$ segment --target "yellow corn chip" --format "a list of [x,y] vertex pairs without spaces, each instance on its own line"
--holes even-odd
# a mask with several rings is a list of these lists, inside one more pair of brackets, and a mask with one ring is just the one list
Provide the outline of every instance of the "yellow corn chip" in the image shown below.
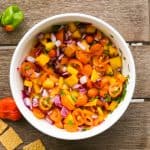
[[0,119],[0,133],[1,135],[8,126],[4,121]]
[[23,147],[23,150],[46,150],[45,146],[43,144],[39,138],[38,140],[34,141],[31,143]]
[[22,139],[20,138],[18,134],[14,131],[14,129],[10,127],[10,128],[3,133],[0,137],[0,141],[7,150],[13,150],[18,147],[21,143],[23,143]]

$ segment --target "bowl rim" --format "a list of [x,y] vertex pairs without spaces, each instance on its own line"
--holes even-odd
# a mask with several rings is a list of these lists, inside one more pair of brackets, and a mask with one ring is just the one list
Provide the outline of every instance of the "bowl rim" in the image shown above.
[[[68,140],[76,140],[89,138],[104,132],[117,122],[127,109],[133,95],[134,90],[135,86],[135,82],[136,76],[134,60],[131,52],[128,46],[123,38],[118,31],[106,22],[99,18],[97,18],[93,16],[81,13],[63,13],[65,14],[60,14],[49,17],[43,20],[31,27],[21,39],[15,50],[11,60],[10,71],[9,75],[10,85],[11,91],[17,105],[17,106],[21,113],[28,122],[34,127],[41,132],[45,134],[59,139]],[[94,128],[90,130],[87,130],[91,132],[89,132],[85,131],[88,133],[82,132],[82,136],[80,133],[80,137],[78,134],[70,134],[70,136],[66,135],[65,137],[61,135],[48,133],[42,129],[42,128],[35,124],[31,121],[32,117],[28,116],[28,117],[26,116],[24,111],[20,108],[20,105],[17,99],[17,94],[16,94],[14,89],[15,87],[13,77],[14,68],[13,66],[17,55],[22,44],[30,34],[32,34],[33,31],[37,29],[42,25],[54,19],[57,19],[65,17],[77,17],[79,16],[84,18],[88,18],[91,22],[94,21],[95,21],[105,26],[113,32],[119,39],[121,41],[130,57],[131,61],[132,78],[132,85],[129,87],[131,88],[130,95],[128,93],[128,98],[126,102],[126,105],[123,105],[122,110],[118,111],[121,113],[119,114],[118,114],[117,118],[113,119],[111,119],[111,122],[105,127],[99,131],[99,130],[92,132],[92,131]],[[126,96],[125,97],[126,99]]]

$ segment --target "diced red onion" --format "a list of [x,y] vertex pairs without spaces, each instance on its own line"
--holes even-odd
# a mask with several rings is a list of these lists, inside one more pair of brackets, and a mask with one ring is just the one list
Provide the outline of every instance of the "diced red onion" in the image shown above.
[[85,35],[84,33],[81,39],[84,39],[86,37],[86,33]]
[[53,122],[49,117],[50,116],[46,116],[45,120],[50,124],[51,124],[52,126]]
[[68,30],[65,34],[66,41],[68,38],[69,40],[69,36],[70,37],[72,33],[69,31]]
[[60,55],[60,51],[58,47],[56,51],[57,57]]
[[49,115],[53,112],[52,111],[51,109],[48,113],[47,111],[47,115]]
[[94,40],[97,41],[99,41],[99,38],[95,36]]
[[65,66],[62,67],[62,72],[66,72],[67,71],[67,67]]
[[51,38],[52,42],[56,42],[56,37],[52,32],[51,34]]
[[87,83],[88,78],[86,77],[88,76],[84,76],[80,77],[80,83],[83,84]]
[[44,38],[44,33],[40,33],[37,35],[37,39],[41,40],[42,39]]
[[80,84],[75,84],[73,87],[73,89],[78,89],[82,87],[82,85]]
[[23,99],[27,97],[28,97],[28,95],[25,90],[22,90],[22,97]]
[[59,41],[58,39],[55,43],[56,47],[60,47],[61,43],[60,39]]
[[61,25],[59,29],[60,30],[64,28],[64,25]]
[[24,98],[24,103],[28,108],[32,109],[32,103],[30,98],[29,97],[25,97],[27,98]]
[[58,58],[58,60],[61,60],[64,56],[64,54],[61,54]]
[[95,114],[91,116],[93,119],[97,119],[99,117]]
[[69,110],[65,107],[63,106],[61,110],[61,113],[62,117],[65,117],[63,118],[67,117],[68,113],[69,115]]
[[100,97],[101,102],[102,101],[105,101],[104,97]]
[[69,73],[67,72],[63,72],[65,73],[62,73],[63,78],[64,77],[69,75]]
[[55,106],[62,108],[62,106],[61,102],[60,97],[61,96],[57,95],[51,100],[54,102]]
[[27,56],[26,59],[29,63],[30,62],[34,63],[35,62],[35,58],[31,56]]
[[81,42],[77,42],[77,44],[82,50],[86,50],[86,48]]
[[43,87],[40,88],[40,94],[43,90]]
[[68,36],[71,36],[73,34],[68,30],[67,32]]
[[38,78],[40,75],[40,73],[36,72],[35,71],[35,76]]
[[78,131],[83,131],[83,127],[78,127]]
[[48,97],[49,96],[47,90],[45,89],[43,89],[42,94],[43,97]]
[[79,89],[79,92],[82,94],[84,94],[88,91],[84,88],[80,88],[82,89]]
[[32,101],[32,106],[34,107],[38,107],[39,106],[39,102],[37,98],[33,98]]
[[67,40],[63,43],[67,44],[71,44],[76,42],[72,40],[71,40]]
[[30,94],[32,89],[31,87],[28,87],[28,89],[27,93]]

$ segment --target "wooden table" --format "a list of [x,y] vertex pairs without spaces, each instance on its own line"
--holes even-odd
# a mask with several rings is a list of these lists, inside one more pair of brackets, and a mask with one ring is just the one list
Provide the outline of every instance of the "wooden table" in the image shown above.
[[[13,0],[0,0],[0,12],[9,5],[15,3],[21,7],[25,14],[25,21],[15,32],[11,33],[7,33],[0,29],[0,97],[3,97],[11,95],[9,84],[9,67],[12,55],[16,46],[21,38],[28,29],[41,20],[50,16],[57,14],[69,12],[77,12],[89,14],[97,17],[102,19],[106,21],[116,28],[132,46],[130,46],[132,52],[135,60],[137,77],[136,81],[136,85],[135,92],[133,98],[140,99],[144,99],[144,102],[140,102],[140,100],[130,104],[128,109],[123,116],[115,125],[105,132],[89,139],[77,141],[65,141],[56,139],[45,135],[39,132],[30,125],[23,119],[22,121],[14,123],[10,122],[6,122],[17,131],[25,143],[17,149],[22,149],[22,146],[29,143],[38,138],[42,139],[48,150],[53,150],[57,149],[66,150],[74,150],[79,149],[92,150],[96,150],[100,149],[105,150],[134,150],[132,149],[141,150],[150,150],[150,66],[150,33],[149,29],[150,25],[149,23],[150,21],[149,0],[88,0],[59,0],[59,2],[56,0]],[[4,149],[0,144],[0,150]]]

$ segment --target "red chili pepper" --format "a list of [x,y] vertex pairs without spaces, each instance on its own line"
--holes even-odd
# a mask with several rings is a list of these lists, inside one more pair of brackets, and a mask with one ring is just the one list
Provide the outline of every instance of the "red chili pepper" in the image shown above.
[[18,109],[13,99],[14,98],[8,97],[0,99],[0,118],[2,119],[6,119],[14,121],[20,120],[21,118],[21,114]]

